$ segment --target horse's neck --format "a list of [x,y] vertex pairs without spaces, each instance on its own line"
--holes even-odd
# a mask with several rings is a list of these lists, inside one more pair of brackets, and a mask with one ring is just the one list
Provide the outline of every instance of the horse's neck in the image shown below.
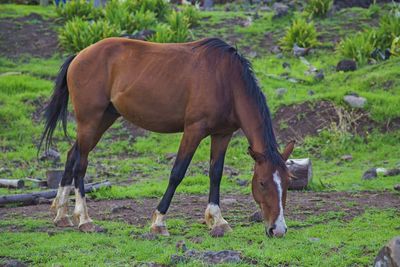
[[265,151],[266,146],[265,141],[264,131],[265,123],[263,120],[258,107],[254,103],[252,99],[248,96],[244,94],[237,98],[236,105],[235,105],[237,117],[238,117],[240,127],[244,133],[247,138],[251,148],[255,151],[260,153]]

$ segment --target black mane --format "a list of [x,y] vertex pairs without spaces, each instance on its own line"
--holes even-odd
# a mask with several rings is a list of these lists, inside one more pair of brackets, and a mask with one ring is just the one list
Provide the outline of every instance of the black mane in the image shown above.
[[216,38],[209,38],[204,40],[195,48],[200,47],[208,49],[215,49],[221,51],[222,53],[231,57],[232,61],[240,64],[242,69],[242,78],[246,86],[246,91],[254,100],[264,121],[264,125],[263,129],[266,146],[264,153],[273,164],[283,169],[287,169],[285,163],[281,155],[278,150],[278,146],[273,129],[271,117],[269,109],[267,105],[265,96],[262,92],[259,86],[252,67],[251,63],[243,56],[236,49],[220,39]]

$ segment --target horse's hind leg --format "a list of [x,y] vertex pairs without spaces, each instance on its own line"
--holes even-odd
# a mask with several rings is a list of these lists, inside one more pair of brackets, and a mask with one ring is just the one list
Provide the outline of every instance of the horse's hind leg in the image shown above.
[[[86,171],[88,154],[95,146],[103,134],[113,123],[120,115],[111,108],[110,110],[111,103],[108,108],[103,112],[97,112],[94,116],[90,118],[90,122],[86,122],[83,120],[78,120],[78,137],[76,142],[71,149],[68,154],[65,171],[58,190],[57,196],[53,202],[52,207],[57,209],[57,215],[54,222],[57,226],[71,226],[73,225],[68,216],[68,197],[72,187],[72,181],[75,180],[76,205],[74,213],[74,218],[79,225],[85,217],[87,222],[91,221],[87,214],[86,202],[84,196],[83,179]],[[83,194],[79,193],[80,182],[83,190]],[[84,213],[84,217],[80,215]]]
[[73,215],[75,222],[77,223],[80,230],[86,232],[90,232],[95,230],[95,226],[92,222],[92,220],[89,216],[86,201],[84,185],[84,177],[86,172],[88,161],[88,154],[96,145],[105,131],[110,127],[119,116],[119,114],[111,111],[107,108],[103,113],[94,117],[90,118],[90,120],[78,120],[78,129],[77,142],[78,156],[73,168],[73,172],[75,191],[76,202],[75,203],[75,209]]
[[51,208],[55,210],[57,214],[54,220],[54,224],[59,227],[67,227],[74,226],[70,219],[68,215],[68,200],[70,192],[72,188],[71,184],[73,179],[72,174],[72,168],[75,162],[77,154],[76,143],[75,143],[68,153],[67,160],[65,166],[65,170],[59,186],[56,198],[53,200]]

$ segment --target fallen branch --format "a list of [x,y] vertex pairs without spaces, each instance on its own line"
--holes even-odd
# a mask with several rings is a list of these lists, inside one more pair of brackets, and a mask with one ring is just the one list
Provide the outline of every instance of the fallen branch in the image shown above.
[[20,189],[24,187],[24,181],[20,179],[0,179],[0,187],[13,188],[15,188]]
[[[0,196],[0,205],[3,205],[13,203],[22,203],[26,205],[38,203],[38,199],[43,198],[47,199],[51,199],[55,197],[57,194],[57,190],[48,190],[50,191],[36,192],[24,194],[19,194],[3,196]],[[103,182],[93,183],[85,185],[85,193],[89,193],[102,187],[110,187],[111,183],[109,181],[105,181]],[[71,194],[74,192],[72,189]]]

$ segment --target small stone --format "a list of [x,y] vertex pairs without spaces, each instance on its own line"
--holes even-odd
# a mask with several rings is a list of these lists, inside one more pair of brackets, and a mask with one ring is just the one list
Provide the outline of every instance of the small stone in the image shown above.
[[290,63],[286,62],[283,62],[282,65],[282,67],[286,69],[290,69],[291,67]]
[[374,267],[396,267],[400,266],[400,236],[396,236],[398,237],[395,237],[384,246],[379,252],[374,261]]
[[167,153],[165,157],[167,160],[171,160],[176,158],[177,154],[175,153]]
[[138,236],[142,239],[149,240],[154,240],[158,239],[158,236],[156,234],[152,233],[145,233]]
[[308,239],[310,240],[308,241],[315,242],[319,242],[320,240],[320,238],[317,238],[313,237]]
[[187,251],[187,247],[184,240],[181,240],[176,243],[176,248],[177,252],[185,252]]
[[300,47],[296,44],[294,44],[293,49],[293,55],[297,57],[302,57],[306,55],[307,55],[310,50],[310,48],[306,48]]
[[316,91],[310,90],[306,93],[308,93],[308,95],[312,96],[313,94],[314,96],[315,92]]
[[284,16],[288,14],[289,8],[287,5],[277,2],[276,2],[272,5],[272,9],[274,10],[274,17],[272,18],[278,18]]
[[347,155],[343,155],[341,158],[341,160],[346,161],[352,161],[353,159],[352,155],[348,154]]
[[192,242],[196,244],[199,244],[203,242],[203,238],[199,237],[195,237],[191,239]]
[[352,60],[343,60],[339,61],[336,67],[336,71],[343,71],[345,72],[350,71],[354,71],[358,68],[357,67],[356,61]]
[[116,207],[112,207],[110,210],[110,212],[114,214],[114,213],[118,213],[124,210],[130,210],[131,208],[132,207],[124,206],[114,206]]
[[355,96],[351,95],[347,95],[345,96],[344,97],[344,101],[352,107],[355,108],[363,108],[367,102],[366,98],[362,97]]
[[245,187],[246,186],[250,183],[249,182],[248,180],[237,179],[236,182],[237,185]]
[[255,212],[249,217],[249,221],[252,222],[262,222],[264,221],[261,211],[257,211]]
[[381,174],[385,174],[387,171],[387,169],[383,168],[376,168],[376,171],[378,175]]
[[398,184],[394,186],[394,190],[399,191],[400,191],[400,184]]
[[55,150],[50,148],[50,149],[44,152],[39,159],[40,160],[45,161],[43,160],[48,160],[59,161],[60,159],[60,154],[59,152]]
[[282,98],[283,96],[283,95],[287,93],[287,89],[285,88],[277,88],[275,91],[276,94],[278,98]]
[[315,75],[314,78],[316,81],[321,81],[325,78],[323,70],[318,70]]
[[280,54],[282,51],[279,46],[273,46],[271,50],[272,53],[275,54]]
[[392,169],[390,169],[383,173],[385,174],[382,174],[386,177],[387,176],[395,176],[400,174],[400,169],[396,168]]
[[362,179],[367,180],[373,179],[377,177],[377,175],[376,168],[372,168],[368,170],[363,174]]
[[20,261],[12,259],[13,260],[8,260],[1,264],[1,266],[6,267],[27,267],[28,265]]
[[216,226],[210,231],[210,235],[213,237],[223,237],[225,232],[223,227],[217,226]]

